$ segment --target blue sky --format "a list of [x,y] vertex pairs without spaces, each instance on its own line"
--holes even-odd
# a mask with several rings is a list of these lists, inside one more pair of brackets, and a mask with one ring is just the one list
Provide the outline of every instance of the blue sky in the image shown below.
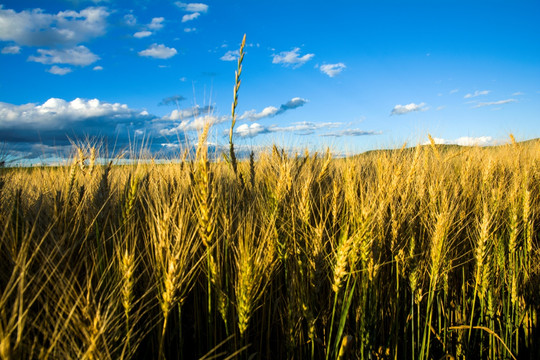
[[70,141],[99,136],[120,147],[147,138],[154,152],[169,153],[183,145],[196,143],[197,132],[205,121],[213,122],[211,143],[227,145],[237,52],[243,33],[248,34],[234,139],[240,148],[255,149],[276,143],[281,146],[319,150],[327,146],[339,153],[349,154],[377,148],[423,143],[429,133],[440,143],[491,145],[506,141],[511,132],[520,140],[540,137],[540,7],[539,1],[208,1],[193,3],[170,0],[100,0],[0,1],[0,141],[20,158],[48,157],[68,149]]

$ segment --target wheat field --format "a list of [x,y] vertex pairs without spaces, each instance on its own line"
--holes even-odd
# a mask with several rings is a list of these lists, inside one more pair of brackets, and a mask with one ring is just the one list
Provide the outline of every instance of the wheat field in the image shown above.
[[539,355],[540,258],[538,225],[540,221],[540,142],[510,143],[493,148],[421,146],[390,151],[378,151],[347,158],[333,158],[331,152],[292,154],[276,147],[236,162],[235,168],[202,145],[165,165],[145,160],[130,165],[98,164],[99,150],[89,145],[78,149],[68,167],[2,168],[0,187],[0,353],[1,359],[281,359],[440,359],[444,358],[537,359]]

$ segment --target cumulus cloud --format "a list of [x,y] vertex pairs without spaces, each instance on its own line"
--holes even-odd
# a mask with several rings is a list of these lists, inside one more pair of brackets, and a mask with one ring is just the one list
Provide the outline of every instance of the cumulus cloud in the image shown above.
[[319,136],[330,137],[334,137],[353,136],[363,136],[376,135],[380,135],[381,133],[382,132],[368,131],[360,129],[346,129],[344,130],[343,130],[331,133],[322,134]]
[[184,32],[188,33],[193,32],[197,31],[196,30],[196,28],[194,27],[192,28],[184,28]]
[[159,44],[154,43],[147,49],[139,52],[137,53],[141,56],[150,57],[162,59],[167,59],[177,54],[177,50],[174,48],[169,48],[162,44],[157,45]]
[[490,90],[486,90],[480,91],[477,90],[473,93],[469,93],[464,96],[464,98],[473,98],[478,96],[485,95],[489,94],[491,92]]
[[151,22],[148,26],[149,29],[155,30],[159,30],[164,27],[163,23],[164,19],[163,17],[154,17],[156,18],[152,18]]
[[330,77],[334,77],[339,74],[346,68],[345,64],[341,63],[331,64],[325,64],[320,66],[320,71],[329,76]]
[[150,119],[150,117],[141,115],[139,111],[131,109],[126,104],[103,102],[97,99],[88,100],[77,98],[71,101],[55,98],[51,98],[42,104],[31,103],[19,105],[0,102],[0,141],[15,143],[23,143],[66,144],[70,142],[68,138],[83,138],[87,136],[116,136],[122,132],[127,138],[118,139],[128,141],[126,132],[127,128],[145,127],[144,122]]
[[1,51],[2,54],[16,54],[20,53],[20,47],[15,45],[16,46],[8,46],[4,47]]
[[[484,146],[495,145],[496,141],[492,137],[488,136],[474,137],[470,137],[464,136],[466,137],[460,137],[456,139],[452,140],[448,140],[441,138],[436,138],[438,137],[432,138],[436,144],[456,145],[465,146]],[[422,145],[429,145],[431,142],[427,141]]]
[[133,34],[134,37],[137,38],[142,38],[147,37],[152,35],[152,33],[153,32],[144,30],[145,31],[139,31]]
[[274,54],[273,57],[272,63],[277,64],[281,64],[288,67],[289,66],[296,68],[301,66],[307,62],[315,56],[314,54],[306,54],[302,56],[299,55],[300,48],[294,48],[293,50],[289,51],[280,52],[279,54]]
[[199,17],[200,15],[200,13],[196,12],[195,13],[187,14],[186,14],[182,17],[182,21],[183,23],[186,22],[193,20]]
[[262,111],[258,113],[254,110],[247,111],[239,117],[239,120],[245,120],[256,121],[264,118],[276,116],[281,114],[287,111],[300,107],[304,105],[308,102],[307,100],[299,97],[295,97],[287,102],[288,103],[283,104],[278,108],[271,106],[266,107]]
[[59,75],[65,75],[73,71],[71,70],[73,69],[66,67],[61,67],[54,65],[48,70],[47,71],[52,74]]
[[101,66],[96,66],[92,69],[95,71],[99,71],[103,70],[103,67]]
[[125,15],[124,16],[124,21],[127,25],[132,26],[136,25],[137,23],[137,18],[132,14],[127,14]]
[[412,112],[419,111],[424,111],[429,109],[425,107],[426,104],[422,102],[422,103],[418,104],[412,103],[405,105],[396,105],[392,110],[391,115],[401,115]]
[[205,4],[201,3],[183,3],[179,1],[175,2],[176,7],[177,6],[181,9],[188,12],[193,12],[206,13],[208,10],[209,6]]
[[220,59],[220,60],[225,61],[234,61],[238,59],[239,55],[239,50],[229,50],[231,51],[227,51]]
[[518,101],[515,99],[504,99],[506,100],[502,100],[490,102],[480,102],[475,105],[474,108],[478,108],[487,106],[500,105],[516,102]]
[[49,14],[40,9],[25,10],[18,12],[11,9],[0,8],[0,40],[5,41],[12,41],[19,45],[30,46],[72,46],[77,44],[102,35],[106,33],[106,20],[110,13],[103,7],[90,7],[78,12],[70,10],[58,12],[57,14]]
[[39,56],[30,56],[27,60],[47,64],[67,64],[81,66],[86,66],[91,64],[100,59],[97,55],[93,54],[89,49],[81,45],[73,48],[65,49],[38,49]]

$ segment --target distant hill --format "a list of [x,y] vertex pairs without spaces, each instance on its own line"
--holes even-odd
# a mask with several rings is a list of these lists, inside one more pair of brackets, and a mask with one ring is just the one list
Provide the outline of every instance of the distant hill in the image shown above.
[[[402,151],[406,153],[416,150],[416,145],[404,148],[388,149],[374,150],[370,150],[354,156],[371,156],[378,155],[384,153],[393,154]],[[442,153],[464,149],[469,148],[473,148],[477,146],[468,146],[453,144],[437,144],[436,146],[438,151]],[[516,143],[520,146],[525,147],[529,147],[534,146],[540,144],[540,138],[531,139],[523,141]],[[507,143],[496,145],[485,146],[479,147],[485,149],[499,149],[506,146],[511,145],[510,141]],[[421,147],[431,147],[430,143],[425,145],[421,145]]]

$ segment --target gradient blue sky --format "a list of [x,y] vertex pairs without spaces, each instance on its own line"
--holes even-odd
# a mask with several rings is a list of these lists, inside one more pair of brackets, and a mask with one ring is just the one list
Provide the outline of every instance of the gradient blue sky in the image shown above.
[[507,140],[511,132],[521,141],[540,136],[540,1],[206,1],[193,3],[170,0],[100,0],[0,1],[0,141],[21,158],[44,157],[69,147],[69,140],[101,135],[121,146],[145,136],[150,139],[153,151],[172,151],[185,142],[196,143],[197,131],[206,120],[214,123],[211,141],[226,146],[237,51],[244,32],[247,36],[235,138],[239,147],[256,148],[273,144],[317,150],[329,145],[334,151],[349,154],[371,149],[426,142],[428,132],[440,143],[489,145]]

